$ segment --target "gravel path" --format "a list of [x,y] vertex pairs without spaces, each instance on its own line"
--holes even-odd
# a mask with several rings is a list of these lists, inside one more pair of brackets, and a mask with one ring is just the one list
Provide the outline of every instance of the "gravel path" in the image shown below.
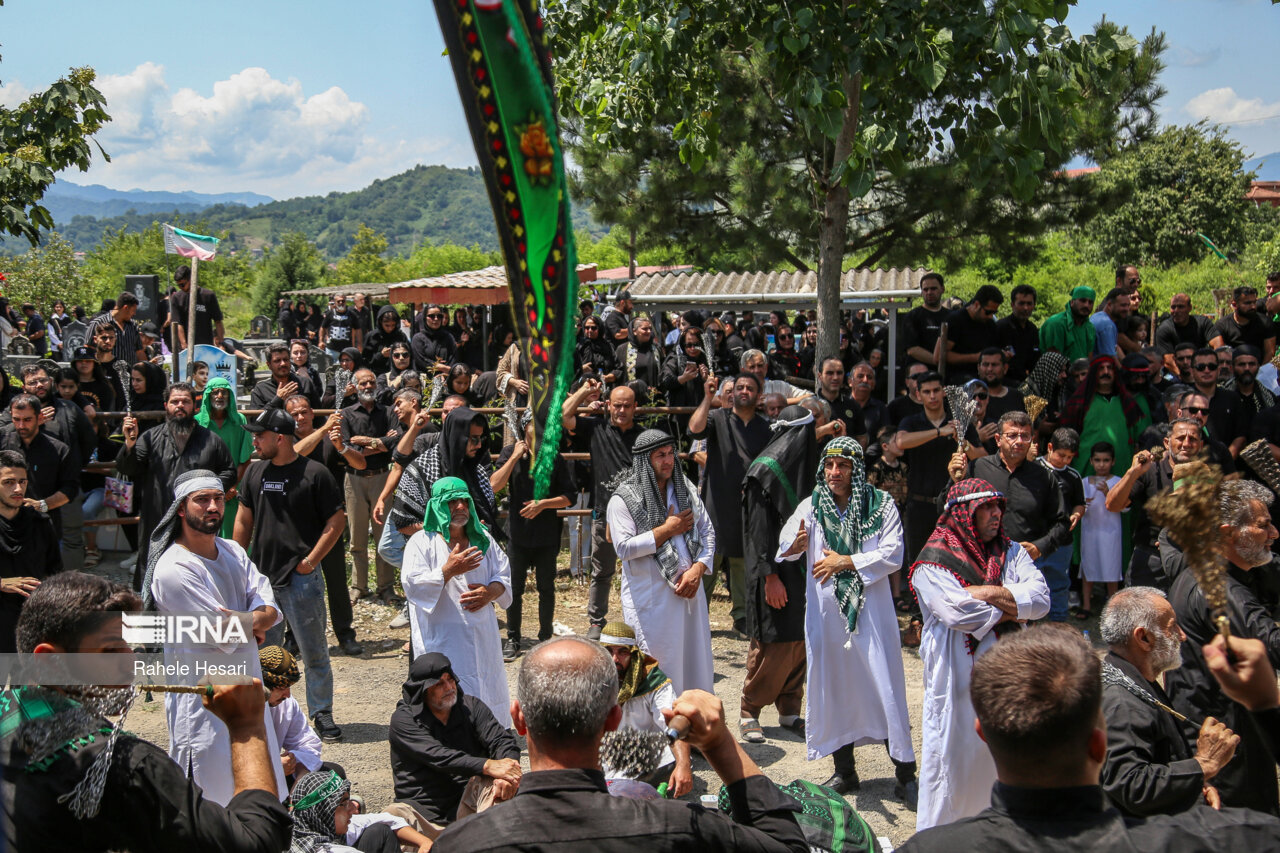
[[[344,732],[344,741],[324,746],[324,758],[341,764],[372,811],[393,800],[388,744],[388,722],[400,695],[409,660],[399,652],[410,631],[387,626],[396,610],[362,600],[356,607],[356,631],[366,650],[360,658],[333,656],[334,718]],[[869,745],[855,750],[862,790],[847,798],[878,835],[885,836],[896,846],[914,834],[915,816],[894,795],[894,769],[883,746]],[[778,727],[775,709],[765,709],[761,719],[768,741],[763,744],[747,744],[743,746],[769,777],[782,784],[798,778],[818,782],[826,781],[833,769],[830,758],[807,762],[802,738]],[[716,692],[725,704],[728,719],[737,720],[748,644],[732,630],[727,593],[720,587],[713,598],[711,612],[712,643],[716,667]],[[586,588],[562,572],[557,594],[556,619],[578,632],[586,631]],[[127,728],[163,746],[168,741],[161,700],[137,704],[128,719]],[[919,729],[922,697],[922,665],[914,649],[903,653],[915,750],[920,752]],[[688,799],[718,791],[721,783],[704,760],[694,761],[695,787]],[[536,593],[529,584],[524,617],[536,626]],[[513,697],[519,660],[506,666]],[[616,586],[612,596],[611,614],[617,616],[621,611]],[[301,682],[292,693],[305,708],[305,694]]]

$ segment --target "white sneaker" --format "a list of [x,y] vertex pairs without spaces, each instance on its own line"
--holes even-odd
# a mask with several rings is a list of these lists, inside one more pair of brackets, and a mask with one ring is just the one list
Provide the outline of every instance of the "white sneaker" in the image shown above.
[[406,627],[410,624],[409,611],[409,606],[407,601],[402,607],[397,616],[389,623],[389,627],[394,629]]
[[127,558],[121,561],[120,566],[123,569],[127,569],[131,570],[135,568],[138,557],[138,553],[134,552]]

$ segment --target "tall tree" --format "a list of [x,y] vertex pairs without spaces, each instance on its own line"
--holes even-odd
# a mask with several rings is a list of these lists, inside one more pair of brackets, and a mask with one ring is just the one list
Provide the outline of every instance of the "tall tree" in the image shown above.
[[286,232],[279,245],[269,250],[256,270],[251,299],[252,309],[258,313],[273,317],[276,312],[276,302],[284,291],[312,289],[321,285],[324,267],[323,259],[316,247],[300,232]]
[[711,0],[690,4],[635,0],[602,5],[588,0],[556,0],[549,11],[563,110],[576,133],[574,156],[583,169],[576,190],[592,199],[598,219],[636,227],[652,242],[678,243],[701,262],[741,258],[819,270],[819,352],[835,352],[837,338],[839,274],[847,253],[872,262],[914,252],[928,239],[932,255],[946,237],[985,233],[1001,240],[1028,231],[1020,222],[1031,204],[1048,218],[1076,206],[1080,187],[1051,177],[1071,156],[1092,144],[1100,155],[1130,133],[1145,132],[1164,40],[1153,33],[1145,54],[1134,38],[1107,22],[1077,39],[1063,23],[1072,4],[1063,0],[971,0],[964,2],[809,0],[784,4]]
[[[109,120],[104,97],[94,85],[95,73],[91,67],[74,68],[45,90],[33,93],[14,109],[0,107],[0,233],[26,238],[34,246],[39,242],[41,230],[54,228],[52,216],[40,202],[58,171],[74,166],[85,172],[90,164],[92,136]],[[109,161],[107,153],[98,145],[99,152]]]
[[38,306],[46,314],[55,298],[62,299],[68,306],[84,304],[91,312],[96,310],[100,299],[108,293],[104,288],[96,287],[86,275],[82,264],[76,259],[74,247],[56,232],[50,232],[41,243],[30,247],[26,253],[8,261],[8,274],[5,281],[5,293],[16,306],[28,301]]
[[341,284],[370,283],[379,283],[388,281],[388,262],[385,256],[388,245],[386,236],[362,223],[358,229],[354,243],[345,257],[337,262],[336,281]]
[[1245,197],[1254,173],[1244,172],[1245,153],[1240,145],[1227,137],[1220,127],[1201,124],[1166,128],[1146,142],[1131,147],[1101,165],[1099,171],[1087,178],[1106,193],[1125,200],[1119,206],[1092,219],[1087,231],[1109,263],[1135,262],[1165,266],[1206,257],[1207,249],[1196,232],[1206,234],[1223,250],[1243,250],[1250,204]]

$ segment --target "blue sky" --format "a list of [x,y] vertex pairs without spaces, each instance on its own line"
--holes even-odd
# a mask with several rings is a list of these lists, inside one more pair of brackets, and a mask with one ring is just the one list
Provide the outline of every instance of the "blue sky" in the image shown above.
[[[466,166],[475,163],[432,5],[424,0],[383,0],[362,4],[324,0],[229,0],[198,6],[135,0],[119,3],[83,0],[6,0],[0,12],[0,103],[11,103],[51,82],[75,64],[95,67],[115,121],[98,136],[114,160],[66,177],[118,188],[261,192],[278,198],[356,189],[420,163]],[[1085,32],[1104,14],[1141,36],[1155,25],[1167,32],[1170,44],[1163,82],[1169,93],[1159,107],[1163,121],[1179,124],[1204,118],[1231,124],[1231,132],[1253,155],[1280,151],[1280,99],[1267,47],[1280,41],[1280,8],[1261,0],[1081,0],[1066,20],[1075,33]]]

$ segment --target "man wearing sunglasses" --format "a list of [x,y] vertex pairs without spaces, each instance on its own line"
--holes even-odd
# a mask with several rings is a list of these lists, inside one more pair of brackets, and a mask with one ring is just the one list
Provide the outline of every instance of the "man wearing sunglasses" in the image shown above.
[[1229,446],[1233,457],[1244,447],[1247,425],[1241,422],[1240,414],[1242,410],[1240,398],[1236,392],[1218,386],[1219,366],[1216,354],[1206,347],[1196,351],[1193,359],[1192,378],[1195,390],[1208,401],[1208,435]]
[[961,384],[976,375],[977,367],[982,350],[996,339],[994,318],[1004,300],[1003,294],[994,285],[983,285],[965,307],[952,312],[947,319],[946,339],[944,344],[948,369],[947,381],[952,384]]
[[1205,454],[1208,461],[1223,468],[1225,474],[1235,473],[1234,457],[1227,445],[1213,437],[1208,426],[1212,415],[1210,400],[1198,391],[1192,390],[1184,393],[1178,402],[1177,417],[1193,420],[1200,424]]

